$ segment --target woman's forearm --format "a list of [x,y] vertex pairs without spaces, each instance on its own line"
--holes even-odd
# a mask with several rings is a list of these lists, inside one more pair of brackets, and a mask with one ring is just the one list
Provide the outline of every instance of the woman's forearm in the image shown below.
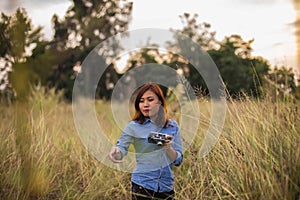
[[176,160],[177,156],[177,152],[170,146],[171,147],[167,148],[166,152],[167,150],[167,154],[171,161],[174,162]]

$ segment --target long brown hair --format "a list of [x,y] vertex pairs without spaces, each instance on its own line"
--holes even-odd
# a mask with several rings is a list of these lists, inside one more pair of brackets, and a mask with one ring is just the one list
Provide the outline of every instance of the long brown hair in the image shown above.
[[169,119],[166,103],[166,101],[164,97],[164,95],[159,85],[154,83],[146,83],[137,89],[133,96],[134,97],[135,97],[134,101],[135,113],[132,119],[132,120],[136,120],[141,124],[145,122],[146,118],[142,113],[139,107],[140,100],[143,95],[146,91],[151,91],[156,94],[158,98],[162,104],[160,108],[159,109],[158,117],[156,121],[155,119],[156,124],[157,124],[164,127],[168,125]]

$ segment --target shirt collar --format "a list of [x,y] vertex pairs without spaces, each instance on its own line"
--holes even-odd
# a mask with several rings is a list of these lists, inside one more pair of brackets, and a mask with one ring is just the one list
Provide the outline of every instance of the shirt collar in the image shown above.
[[[145,120],[146,121],[142,124],[146,124],[150,122],[150,123],[155,124],[149,117],[146,117]],[[171,120],[170,119],[166,127],[170,126],[174,127],[172,126],[175,126],[174,122]]]

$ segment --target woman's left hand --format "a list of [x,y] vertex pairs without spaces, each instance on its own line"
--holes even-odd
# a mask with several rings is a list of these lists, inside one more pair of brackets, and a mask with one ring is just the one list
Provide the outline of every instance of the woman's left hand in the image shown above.
[[163,143],[163,147],[164,149],[168,149],[171,148],[172,143],[171,139],[169,142]]
[[172,141],[170,141],[168,142],[163,144],[163,148],[166,149],[167,154],[171,161],[174,162],[176,160],[177,156],[177,152],[173,149],[172,145]]

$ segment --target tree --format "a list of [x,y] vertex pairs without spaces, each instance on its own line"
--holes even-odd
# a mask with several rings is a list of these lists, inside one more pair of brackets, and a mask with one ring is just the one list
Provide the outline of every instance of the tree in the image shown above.
[[[0,25],[0,57],[4,64],[2,67],[3,71],[9,75],[9,81],[4,81],[5,87],[3,86],[4,89],[9,91],[4,92],[4,94],[10,93],[11,94],[15,94],[14,89],[17,95],[18,99],[25,99],[28,93],[31,81],[32,83],[36,77],[34,71],[26,62],[30,55],[30,50],[35,48],[36,44],[41,41],[42,36],[41,31],[41,27],[34,28],[31,21],[28,17],[26,12],[24,9],[19,8],[12,16],[8,16],[1,12]],[[12,98],[14,96],[10,95]]]
[[265,77],[268,82],[272,87],[275,91],[277,93],[275,94],[284,97],[288,96],[292,94],[296,94],[297,88],[296,84],[295,75],[293,72],[292,68],[288,68],[284,66],[278,67],[279,66],[275,66],[275,68]]
[[[110,1],[86,0],[73,0],[73,4],[66,13],[65,17],[61,20],[55,15],[53,16],[52,21],[54,28],[54,38],[46,52],[54,52],[54,58],[51,62],[52,68],[52,72],[48,78],[49,86],[59,89],[64,89],[66,97],[70,99],[72,94],[72,88],[76,73],[73,69],[74,66],[79,65],[93,48],[101,42],[113,35],[126,30],[131,16],[132,3],[124,1],[114,0]],[[106,74],[111,77],[116,77],[115,70],[107,69]],[[115,46],[115,51],[111,56],[111,57],[115,56],[120,48],[117,44],[111,43],[112,46]],[[100,81],[98,86],[103,87],[106,83],[106,77],[103,77]],[[103,93],[110,92],[103,88],[99,90],[101,94],[97,96],[106,96],[108,95]],[[113,67],[112,63],[109,68]]]
[[[172,48],[177,48],[177,51],[184,55],[189,55],[184,52],[190,52],[196,49],[191,43],[185,41],[179,34],[186,35],[199,45],[205,53],[205,50],[211,57],[217,66],[224,82],[228,90],[231,95],[238,96],[242,92],[256,96],[261,94],[263,85],[263,77],[269,72],[269,64],[262,58],[252,57],[252,48],[251,46],[254,40],[244,41],[240,35],[231,35],[220,42],[215,39],[215,32],[210,31],[211,26],[207,23],[198,23],[197,20],[198,15],[191,16],[190,14],[186,13],[181,17],[184,27],[180,30],[175,30],[175,36],[178,32],[177,41],[169,46]],[[205,69],[201,76],[191,64],[186,62],[178,64],[184,69],[184,74],[190,82],[192,86],[201,88],[207,95],[208,93],[207,87],[202,77],[210,77],[205,72],[210,70]],[[171,60],[175,63],[182,59],[175,55]],[[199,61],[199,63],[192,63],[198,66],[204,66],[204,64]],[[195,52],[195,54],[202,54],[202,52]],[[190,58],[186,58],[188,62]]]
[[215,50],[210,50],[209,53],[218,67],[219,70],[225,84],[230,94],[235,97],[239,97],[241,92],[245,93],[249,95],[257,96],[261,94],[261,88],[263,84],[263,76],[267,74],[269,70],[269,66],[267,62],[262,58],[253,58],[251,54],[252,49],[251,46],[253,40],[248,41],[244,41],[239,35],[233,35],[229,37],[225,37],[224,41],[220,43],[220,48]]
[[[175,34],[178,33],[185,35],[190,38],[199,45],[200,45],[202,49],[207,51],[208,50],[216,48],[218,44],[215,37],[216,33],[216,32],[210,30],[211,26],[210,24],[205,22],[203,23],[198,23],[197,20],[198,16],[199,15],[195,14],[192,16],[188,13],[184,13],[184,14],[179,16],[181,20],[183,27],[183,28],[179,30],[175,30],[171,29]],[[173,47],[178,47],[179,44],[174,44]],[[181,45],[180,47],[184,52],[184,50]]]
[[[192,17],[189,13],[185,13],[180,16],[183,25],[182,29],[175,30],[171,29],[174,33],[174,41],[168,44],[168,48],[170,48],[169,59],[163,63],[171,66],[175,69],[180,68],[184,75],[187,79],[192,87],[197,89],[201,88],[207,95],[208,91],[204,80],[202,76],[207,77],[208,73],[205,73],[205,70],[202,70],[203,74],[199,74],[197,70],[192,64],[196,65],[199,69],[204,67],[203,59],[205,60],[205,52],[212,49],[216,49],[219,45],[215,37],[216,32],[210,30],[212,26],[208,23],[197,23],[198,14],[194,14]],[[192,56],[193,58],[188,57],[191,53],[195,55],[199,56],[199,59]],[[190,43],[192,39],[193,43]],[[171,52],[177,52],[177,54]],[[190,63],[192,59],[193,63]],[[206,60],[205,62],[210,62]],[[201,48],[199,51],[199,47]]]

